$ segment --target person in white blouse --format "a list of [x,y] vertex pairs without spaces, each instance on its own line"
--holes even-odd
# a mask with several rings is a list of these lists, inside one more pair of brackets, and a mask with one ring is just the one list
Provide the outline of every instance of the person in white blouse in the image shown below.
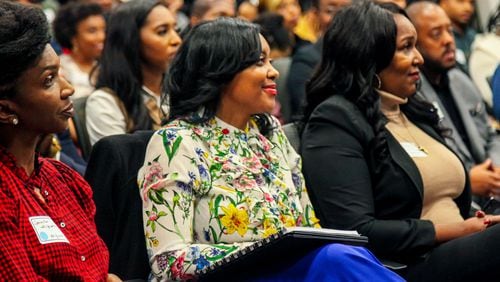
[[[272,235],[287,227],[320,227],[307,193],[301,171],[301,160],[286,138],[276,119],[269,114],[275,106],[277,92],[275,80],[280,75],[271,64],[270,49],[256,25],[236,18],[221,18],[194,26],[186,38],[170,68],[167,86],[170,95],[171,115],[165,127],[155,132],[148,145],[143,166],[138,175],[140,193],[143,199],[143,223],[154,281],[199,279],[199,272],[243,248]],[[271,261],[266,267],[249,266],[243,273],[223,273],[225,280],[239,281],[245,279],[312,281],[364,281],[368,276],[373,281],[403,281],[400,277],[382,266],[372,254],[364,248],[331,243],[296,259],[287,259],[287,255]]]
[[166,99],[163,83],[168,65],[179,47],[181,40],[175,29],[176,21],[164,2],[157,0],[146,0],[144,1],[133,1],[122,4],[112,11],[109,18],[106,43],[97,70],[96,90],[89,96],[86,106],[86,124],[91,144],[95,143],[104,136],[128,133],[138,130],[157,129],[161,126],[161,121],[168,113],[168,106],[160,107],[162,98]]
[[94,89],[90,81],[90,74],[102,52],[104,44],[106,23],[104,17],[102,8],[98,4],[82,2],[69,2],[58,10],[56,17],[53,23],[53,27],[56,40],[64,50],[64,54],[60,55],[61,65],[61,74],[75,87],[75,93],[72,99],[89,96]]

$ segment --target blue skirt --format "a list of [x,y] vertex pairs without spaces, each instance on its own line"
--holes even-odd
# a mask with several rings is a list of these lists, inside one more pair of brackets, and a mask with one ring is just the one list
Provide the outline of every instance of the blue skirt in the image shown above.
[[353,281],[381,281],[385,282],[398,281],[406,281],[391,270],[384,267],[372,253],[365,248],[339,244],[330,244],[313,251],[299,260],[291,266],[271,275],[253,280],[254,281],[328,281],[336,282]]

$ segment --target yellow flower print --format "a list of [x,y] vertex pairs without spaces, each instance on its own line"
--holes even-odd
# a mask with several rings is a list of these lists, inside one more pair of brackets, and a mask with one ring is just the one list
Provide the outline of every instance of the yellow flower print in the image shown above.
[[309,220],[314,228],[321,228],[320,221],[315,215],[315,212],[311,210],[311,212]]
[[296,226],[296,222],[293,216],[286,215],[282,215],[281,220],[284,223],[285,227],[291,227]]
[[158,247],[159,243],[160,242],[156,239],[152,239],[152,246],[154,247]]
[[221,208],[225,215],[221,217],[221,222],[227,230],[227,234],[232,234],[236,231],[242,238],[247,230],[249,222],[249,217],[247,211],[243,209],[237,209],[233,204],[229,204],[229,206],[225,207],[221,207]]
[[263,227],[264,231],[263,234],[263,238],[266,238],[278,232],[275,225],[271,223],[272,222],[268,219],[265,219],[263,223]]

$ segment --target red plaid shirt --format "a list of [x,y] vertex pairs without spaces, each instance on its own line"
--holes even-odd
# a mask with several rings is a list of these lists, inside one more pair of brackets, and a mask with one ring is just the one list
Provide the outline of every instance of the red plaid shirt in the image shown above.
[[[8,281],[105,281],[107,276],[109,255],[105,245],[98,236],[94,222],[95,206],[92,200],[91,188],[78,174],[60,162],[51,159],[37,158],[34,172],[29,177],[24,170],[16,166],[14,157],[4,149],[0,147],[0,279]],[[46,242],[50,238],[61,238],[52,236],[54,230],[61,236],[66,238],[69,243],[63,242]],[[45,219],[45,223],[49,217],[54,224],[40,224],[39,218]],[[39,188],[45,200],[44,202],[35,192],[35,188]]]

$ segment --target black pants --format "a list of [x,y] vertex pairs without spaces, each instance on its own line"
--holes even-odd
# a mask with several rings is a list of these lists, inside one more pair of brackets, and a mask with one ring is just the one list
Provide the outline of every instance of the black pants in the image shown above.
[[481,232],[447,242],[440,245],[430,252],[426,259],[414,265],[409,265],[403,277],[409,281],[477,281],[500,281],[500,223],[488,228]]

